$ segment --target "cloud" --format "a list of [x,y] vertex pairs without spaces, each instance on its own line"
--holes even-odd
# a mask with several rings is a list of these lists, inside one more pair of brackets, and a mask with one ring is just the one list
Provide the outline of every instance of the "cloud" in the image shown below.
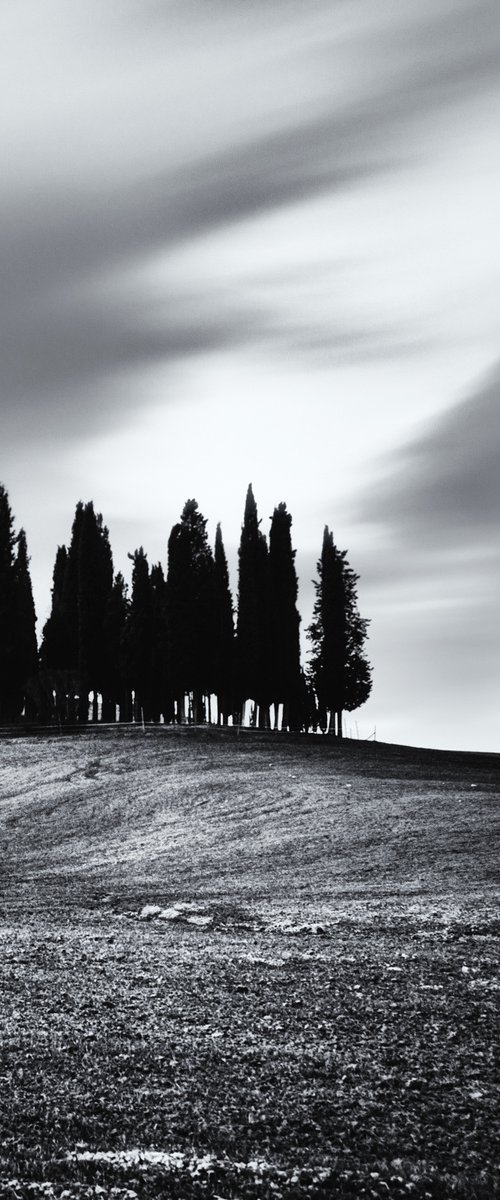
[[359,514],[363,520],[381,526],[388,531],[394,543],[407,547],[413,553],[424,546],[439,553],[482,552],[498,547],[498,516],[500,509],[500,366],[478,390],[439,418],[426,432],[393,455],[386,475],[379,484],[370,488],[364,495]]
[[[124,0],[110,11],[92,3],[67,5],[51,0],[52,20],[41,19],[38,6],[26,1],[2,16],[5,45],[11,47],[6,73],[6,133],[9,167],[0,199],[2,271],[0,302],[0,392],[11,436],[25,437],[27,417],[50,437],[63,424],[68,435],[83,435],[94,417],[126,420],[127,399],[118,395],[120,376],[159,360],[168,363],[226,345],[271,343],[279,353],[332,350],[336,356],[375,353],[401,341],[395,330],[368,328],[362,319],[346,320],[334,310],[323,328],[313,325],[301,284],[308,264],[296,272],[291,307],[246,291],[246,279],[236,280],[232,295],[216,287],[212,296],[192,278],[183,284],[169,277],[169,258],[183,245],[197,245],[233,228],[243,246],[252,222],[297,207],[297,246],[314,219],[314,201],[362,188],[365,181],[398,170],[427,152],[434,139],[428,124],[450,104],[491,90],[500,37],[495,7],[491,1],[411,4],[395,11],[392,2],[377,6],[376,16],[367,0],[334,6],[323,2],[305,14],[301,4],[235,6],[220,2],[214,6],[146,3],[138,9]],[[162,294],[154,301],[144,282],[144,265],[159,255],[167,262]],[[334,279],[339,263],[328,264]]]

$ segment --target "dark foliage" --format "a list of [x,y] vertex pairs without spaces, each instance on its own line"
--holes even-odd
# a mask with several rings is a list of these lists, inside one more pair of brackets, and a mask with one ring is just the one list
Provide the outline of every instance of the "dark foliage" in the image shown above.
[[103,706],[102,716],[104,721],[112,721],[116,719],[116,712],[118,707],[121,720],[125,720],[128,710],[128,701],[126,685],[126,670],[124,656],[124,635],[128,610],[127,589],[122,573],[118,573],[115,578],[109,596],[104,621],[104,631]]
[[150,576],[151,604],[152,656],[151,697],[151,719],[158,722],[163,714],[165,722],[173,720],[173,698],[171,686],[168,653],[168,624],[167,585],[161,564],[152,565]]
[[298,583],[291,537],[292,517],[283,501],[273,510],[268,543],[261,527],[251,483],[247,492],[239,549],[238,606],[235,615],[221,527],[217,525],[214,553],[207,540],[207,522],[194,499],[188,500],[169,537],[167,579],[159,562],[150,569],[143,547],[128,556],[134,561],[130,599],[122,574],[114,575],[108,530],[91,502],[77,503],[68,546],[58,546],[53,572],[51,613],[45,624],[38,659],[35,632],[35,616],[25,533],[15,536],[7,492],[0,486],[0,722],[16,721],[21,714],[45,722],[130,721],[249,722],[263,729],[342,731],[342,712],[362,705],[371,691],[371,668],[363,652],[368,622],[358,615],[356,589],[357,577],[325,528],[313,620],[308,632],[313,648],[310,670],[303,672],[300,661]]
[[36,672],[37,664],[36,619],[31,584],[26,537],[23,529],[15,536],[13,526],[13,519],[8,496],[4,487],[0,484],[0,721],[9,722],[19,720],[26,702],[28,680]]
[[215,624],[214,561],[206,531],[206,520],[201,513],[195,500],[191,499],[185,503],[180,522],[172,528],[168,545],[168,564],[167,585],[169,657],[173,692],[177,701],[177,716],[182,719],[185,695],[191,696],[191,714],[195,724],[205,718],[204,698],[214,691],[214,628]]
[[97,719],[97,695],[104,692],[109,672],[108,653],[108,623],[113,583],[113,566],[108,531],[100,514],[95,514],[92,501],[84,505],[80,500],[76,508],[69,549],[59,546],[54,567],[51,614],[44,628],[40,659],[43,670],[71,672],[78,690],[72,698],[67,716],[74,717],[73,707],[77,708],[79,721],[87,721],[89,692],[93,692],[93,720]]
[[123,638],[123,651],[124,671],[130,702],[133,693],[133,710],[128,714],[138,719],[150,720],[152,709],[153,675],[153,654],[154,650],[152,593],[148,561],[144,551],[141,546],[131,557],[133,561],[131,599],[125,623]]
[[300,728],[300,655],[299,634],[300,618],[297,608],[298,584],[294,561],[295,553],[291,544],[291,530],[292,518],[283,502],[274,511],[271,524],[269,542],[269,607],[270,629],[270,690],[275,706],[283,703],[283,728]]
[[219,722],[226,723],[229,715],[233,712],[235,683],[235,641],[233,604],[230,588],[228,566],[222,538],[221,527],[218,523],[216,531],[214,562],[214,687],[217,698]]
[[237,637],[238,689],[240,701],[252,699],[258,708],[260,728],[269,725],[269,705],[271,701],[270,678],[270,595],[268,549],[266,539],[261,530],[251,483],[247,493],[239,550],[239,577]]
[[328,728],[342,737],[342,715],[344,710],[352,711],[366,701],[371,691],[371,668],[362,651],[367,634],[368,621],[360,617],[357,606],[357,576],[349,566],[345,551],[339,551],[333,541],[333,534],[325,527],[321,557],[317,566],[319,579],[316,583],[316,597],[313,620],[307,632],[313,647],[310,675],[317,698],[319,727],[324,731]]
[[91,502],[84,506],[77,555],[78,597],[77,601],[78,621],[78,666],[81,685],[81,704],[80,715],[84,720],[88,709],[88,692],[93,691],[93,719],[97,721],[97,693],[104,693],[108,614],[113,584],[113,565],[108,533],[100,514],[96,515]]

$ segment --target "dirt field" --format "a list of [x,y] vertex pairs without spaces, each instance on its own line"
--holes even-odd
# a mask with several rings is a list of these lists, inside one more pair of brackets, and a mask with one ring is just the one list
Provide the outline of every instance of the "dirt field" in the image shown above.
[[500,757],[432,752],[356,742],[338,746],[324,738],[164,729],[88,731],[80,735],[0,740],[0,1029],[0,1195],[4,1197],[216,1197],[220,1200],[277,1197],[493,1197],[499,1193],[499,825]]

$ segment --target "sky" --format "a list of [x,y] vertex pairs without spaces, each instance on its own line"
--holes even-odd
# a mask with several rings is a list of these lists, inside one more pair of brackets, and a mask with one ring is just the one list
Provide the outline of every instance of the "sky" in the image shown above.
[[500,8],[494,0],[222,0],[7,0],[0,7],[2,117],[0,124],[0,480],[8,490],[16,527],[26,529],[40,635],[48,611],[56,546],[68,542],[77,500],[93,500],[109,529],[115,567],[129,577],[128,553],[141,546],[167,569],[167,538],[187,498],[196,497],[212,539],[220,520],[236,599],[237,553],[247,485],[252,482],[264,533],[275,505],[284,500],[292,514],[305,658],[316,567],[326,523],[357,574],[360,612],[371,620],[367,650],[373,669],[373,691],[368,703],[345,720],[348,734],[384,741],[469,750],[500,750],[499,526],[500,510],[500,369],[499,316],[500,248]]

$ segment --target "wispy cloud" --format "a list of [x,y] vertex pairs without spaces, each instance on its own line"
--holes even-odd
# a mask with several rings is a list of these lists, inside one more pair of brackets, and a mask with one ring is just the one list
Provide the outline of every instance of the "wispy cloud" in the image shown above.
[[393,455],[382,480],[365,492],[359,511],[362,519],[380,526],[387,532],[390,542],[412,556],[434,551],[441,556],[460,556],[469,552],[474,555],[494,550],[500,555],[497,532],[500,508],[500,367],[476,391],[429,425],[428,430]]
[[[167,362],[238,342],[271,343],[278,352],[311,350],[350,358],[406,343],[406,334],[344,314],[331,296],[342,267],[336,248],[325,246],[331,288],[317,290],[312,320],[303,278],[319,278],[316,260],[288,274],[287,301],[249,287],[245,275],[232,281],[230,294],[215,285],[212,298],[194,276],[183,286],[169,278],[169,257],[182,247],[210,242],[220,231],[235,230],[242,247],[253,222],[295,208],[297,244],[308,237],[316,202],[360,189],[364,181],[395,172],[426,154],[437,136],[432,126],[451,102],[481,97],[496,85],[493,72],[500,41],[498,9],[488,0],[479,3],[380,5],[375,16],[367,0],[335,6],[321,2],[310,14],[294,3],[238,9],[223,3],[213,6],[145,3],[138,9],[124,2],[107,11],[94,4],[67,6],[50,0],[51,20],[31,0],[2,16],[5,47],[12,46],[6,68],[8,167],[1,202],[0,387],[13,436],[28,412],[44,407],[43,427],[49,434],[64,416],[69,435],[83,431],[93,415],[125,416],[126,401],[114,395],[114,376],[159,359]],[[163,294],[152,296],[144,282],[144,265],[161,254],[166,262]],[[14,67],[24,53],[24,72]]]

